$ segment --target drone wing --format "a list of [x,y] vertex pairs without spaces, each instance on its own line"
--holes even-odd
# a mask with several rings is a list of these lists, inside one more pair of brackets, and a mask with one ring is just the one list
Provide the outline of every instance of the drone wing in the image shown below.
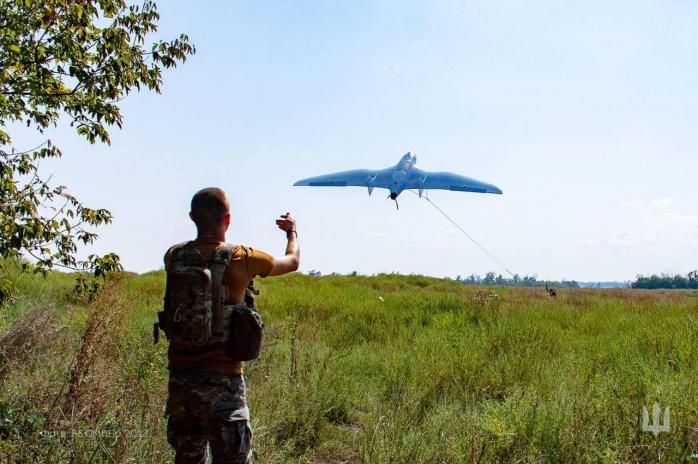
[[420,189],[441,189],[445,190],[483,193],[502,194],[502,191],[496,186],[463,176],[448,172],[430,172],[422,171],[423,180],[420,184]]
[[373,170],[359,169],[334,173],[303,179],[298,181],[293,184],[295,186],[307,186],[330,187],[360,186],[369,187],[373,186],[378,172]]

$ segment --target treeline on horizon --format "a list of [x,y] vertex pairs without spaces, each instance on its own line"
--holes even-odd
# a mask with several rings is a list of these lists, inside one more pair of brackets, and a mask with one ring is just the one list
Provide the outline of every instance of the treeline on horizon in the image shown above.
[[698,289],[698,271],[694,270],[685,275],[678,274],[673,276],[665,274],[658,275],[654,274],[647,276],[638,275],[635,281],[630,284],[631,288],[644,289]]
[[489,272],[483,277],[473,274],[467,277],[457,276],[456,280],[465,285],[485,285],[508,286],[531,287],[544,287],[547,285],[551,287],[568,288],[580,288],[579,282],[573,280],[571,281],[564,280],[558,281],[538,280],[536,275],[530,276],[527,275],[522,277],[518,274],[514,274],[510,279],[500,274],[496,274],[493,272]]
[[[502,275],[493,272],[489,272],[483,277],[473,274],[467,277],[462,277],[458,275],[455,280],[465,285],[487,285],[510,286],[533,287],[544,287],[547,285],[551,287],[556,287],[577,288],[582,286],[579,282],[563,280],[561,281],[548,281],[538,280],[536,276],[526,276],[522,277],[516,274],[511,278],[507,278]],[[322,272],[313,269],[306,273],[311,276],[318,277],[323,276]],[[351,276],[361,275],[356,270],[345,275]],[[329,276],[335,276],[344,275],[333,271]],[[392,272],[388,275],[403,275],[399,272]]]
[[[454,279],[464,285],[480,285],[530,287],[543,287],[547,286],[557,288],[624,288],[649,289],[698,289],[698,271],[694,270],[685,275],[653,274],[649,276],[638,275],[634,281],[582,282],[574,280],[561,280],[557,281],[545,280],[539,280],[536,275],[528,275],[522,276],[515,274],[510,278],[494,272],[489,272],[483,277],[474,273],[466,277],[459,275]],[[321,271],[310,270],[307,275],[314,276],[322,276]],[[346,275],[353,276],[360,275],[356,270]],[[334,276],[343,274],[334,272],[328,275]],[[393,272],[394,275],[402,275],[398,272]]]

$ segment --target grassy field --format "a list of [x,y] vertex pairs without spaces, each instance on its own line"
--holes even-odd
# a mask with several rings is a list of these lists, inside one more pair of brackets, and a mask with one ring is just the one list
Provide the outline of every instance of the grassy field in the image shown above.
[[[698,462],[690,453],[698,448],[698,301],[695,293],[624,290],[560,290],[555,299],[538,289],[466,287],[454,281],[401,275],[312,277],[293,275],[257,281],[261,294],[257,303],[266,320],[266,347],[260,359],[246,366],[257,463],[311,463],[603,462]],[[0,316],[0,462],[109,462],[166,463],[173,458],[165,438],[166,342],[152,345],[152,324],[163,294],[164,274],[116,275],[92,304],[72,296],[73,277],[55,273],[45,279],[11,272],[9,278],[16,288],[16,302]],[[641,429],[641,409],[656,402],[671,409],[671,430],[656,436]]]

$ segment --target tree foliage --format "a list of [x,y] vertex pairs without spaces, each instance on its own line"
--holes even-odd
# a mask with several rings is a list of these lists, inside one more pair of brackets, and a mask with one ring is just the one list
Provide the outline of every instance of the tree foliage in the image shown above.
[[505,286],[528,287],[545,287],[546,284],[556,287],[575,288],[579,287],[579,283],[575,281],[569,281],[565,280],[559,281],[552,281],[538,280],[536,276],[521,276],[517,273],[509,279],[501,274],[496,274],[493,272],[489,272],[483,277],[473,274],[467,277],[456,276],[456,280],[465,285],[488,285]]
[[[33,258],[25,266],[44,273],[55,266],[93,272],[98,276],[120,267],[118,256],[112,253],[102,256],[91,255],[86,260],[77,260],[77,245],[93,243],[97,237],[93,228],[111,222],[112,216],[108,210],[89,208],[71,194],[65,186],[53,184],[51,177],[42,177],[39,167],[41,159],[61,157],[60,149],[40,134],[62,120],[90,142],[110,143],[109,129],[123,125],[119,102],[132,92],[144,89],[160,91],[163,69],[174,67],[196,51],[185,34],[169,41],[148,41],[148,35],[156,31],[159,18],[155,3],[147,1],[140,5],[128,5],[122,0],[0,0],[0,172],[0,256],[7,258]],[[10,131],[18,123],[37,129],[40,138],[35,149],[19,150],[13,149]]]
[[672,276],[667,274],[646,276],[639,275],[631,284],[631,288],[656,289],[698,289],[698,271],[690,271],[686,276],[680,275],[676,275]]

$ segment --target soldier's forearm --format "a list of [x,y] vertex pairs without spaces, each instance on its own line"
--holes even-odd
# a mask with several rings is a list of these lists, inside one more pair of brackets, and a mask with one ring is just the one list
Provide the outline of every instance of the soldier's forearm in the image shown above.
[[285,255],[293,255],[299,258],[300,254],[300,250],[298,244],[297,233],[294,229],[290,231],[287,231],[287,241],[288,239]]

